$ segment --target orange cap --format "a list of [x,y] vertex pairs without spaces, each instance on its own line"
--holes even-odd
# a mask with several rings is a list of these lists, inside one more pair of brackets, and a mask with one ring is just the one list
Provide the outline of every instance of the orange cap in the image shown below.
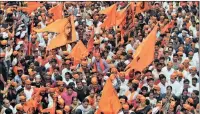
[[13,54],[14,56],[18,54],[18,51],[13,51]]
[[158,91],[160,91],[160,87],[158,85],[154,85],[153,88]]
[[56,114],[62,114],[64,113],[60,110],[56,110]]
[[31,84],[31,81],[29,79],[25,81],[25,84]]
[[192,107],[188,104],[183,104],[183,106],[186,110],[191,111],[192,109]]
[[98,82],[97,77],[95,76],[91,78],[91,83],[93,84],[97,84]]
[[132,83],[139,84],[139,80],[134,79],[133,81],[132,79]]
[[178,77],[182,77],[183,79],[183,73],[181,72],[179,72],[177,73]]
[[194,66],[190,68],[192,69],[190,70],[196,71],[198,69]]
[[133,52],[132,48],[131,50],[130,48],[127,52],[128,54],[132,54]]
[[175,79],[177,75],[176,73],[172,73],[170,77],[171,79]]
[[185,59],[184,62],[185,63],[189,63],[191,61],[189,59]]
[[2,39],[1,44],[5,46],[5,44],[6,46],[8,42],[7,41],[7,40],[3,40]]
[[70,106],[66,105],[64,108],[64,111],[69,112],[70,110]]
[[26,100],[26,97],[22,95],[23,96],[19,96],[19,99],[22,100]]
[[187,101],[192,104],[194,104],[194,100],[192,98],[188,98]]
[[129,110],[129,105],[127,104],[125,104],[122,106],[124,110]]
[[78,74],[74,74],[73,77],[73,78],[78,79],[79,77],[79,75]]
[[58,104],[60,105],[64,105],[64,100],[61,98],[58,99]]
[[5,57],[5,53],[3,51],[1,54],[0,52],[0,57],[3,58]]
[[21,104],[17,104],[16,107],[16,109],[22,111],[23,110],[23,106]]

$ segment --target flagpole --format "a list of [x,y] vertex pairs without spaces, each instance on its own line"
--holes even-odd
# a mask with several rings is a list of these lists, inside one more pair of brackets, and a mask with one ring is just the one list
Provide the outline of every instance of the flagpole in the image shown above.
[[[116,27],[118,26],[116,26],[116,13],[117,11],[115,11],[115,26],[114,29],[115,29],[115,36],[116,36],[116,29],[117,29]],[[118,41],[117,41],[119,39],[115,38],[115,47],[117,47],[118,44]],[[116,10],[118,9],[118,5],[116,4],[117,6]],[[116,3],[116,2],[115,2]]]

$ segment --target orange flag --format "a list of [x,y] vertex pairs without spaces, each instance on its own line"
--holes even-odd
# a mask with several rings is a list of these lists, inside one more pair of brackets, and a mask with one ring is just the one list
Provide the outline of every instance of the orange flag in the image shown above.
[[99,11],[99,14],[103,14],[108,15],[113,12],[111,11],[114,9],[116,9],[116,4],[114,4],[110,6],[111,7],[106,8],[103,10]]
[[158,27],[158,25],[156,25],[152,31],[150,33],[139,46],[134,54],[134,58],[128,66],[126,67],[127,71],[128,72],[133,69],[137,71],[141,71],[147,67],[152,62],[154,58],[155,47],[156,39],[156,35]]
[[28,2],[27,5],[27,7],[21,7],[21,9],[29,14],[31,13],[39,7],[43,5],[42,4],[38,2]]
[[94,44],[94,29],[91,34],[91,37],[88,41],[87,46],[88,52],[91,52],[93,50]]
[[[60,26],[61,27],[59,31],[58,29],[57,32],[60,32],[60,34],[59,34],[54,38],[51,40],[47,47],[47,50],[49,50],[59,47],[63,46],[69,43],[75,42],[77,40],[76,38],[76,34],[74,22],[74,17],[72,16],[68,17],[70,18],[65,19],[61,19],[61,23],[58,24],[60,25],[55,26],[57,28],[52,28],[53,26],[52,26],[46,29],[53,31],[55,31],[56,33],[56,29],[60,27],[57,26]],[[60,24],[63,23],[63,25]],[[49,27],[51,25],[50,23]],[[55,24],[54,22],[53,24]]]
[[113,87],[112,83],[110,79],[111,78],[108,78],[105,84],[103,89],[101,98],[99,102],[99,110],[98,108],[99,112],[98,110],[97,113],[102,112],[105,114],[118,114],[119,110],[121,109],[121,105],[119,99],[115,90]]
[[[116,25],[116,24],[117,10],[116,12],[117,5],[115,4],[114,3],[111,7],[107,8],[105,12],[102,12],[105,13],[106,13],[107,17],[103,23],[102,23],[101,27],[105,28],[106,29],[110,28],[111,27]],[[100,10],[100,13],[103,13],[101,12]]]
[[63,18],[63,11],[62,13],[63,9],[63,4],[62,3],[58,5],[48,10],[50,11],[47,11],[51,14],[52,12],[53,16],[54,21],[55,20]]
[[125,7],[125,8],[118,12],[117,13],[116,17],[117,15],[116,19],[117,17],[116,22],[116,26],[120,25],[125,18],[126,18],[126,13],[127,7]]
[[167,33],[169,28],[173,28],[174,26],[174,21],[172,21],[170,22],[164,26],[161,30],[161,34],[165,34],[166,31]]
[[55,114],[56,109],[55,104],[54,102],[53,105],[51,108],[48,108],[44,109],[40,112],[44,113],[48,113],[49,112],[51,114]]
[[135,13],[137,13],[135,14],[141,13],[150,9],[150,6],[148,2],[137,2],[136,7]]
[[36,28],[32,29],[37,32],[52,32],[59,33],[63,32],[66,24],[69,23],[69,19],[67,18],[63,18],[65,19],[59,19],[45,27],[46,28],[40,29],[34,29]]
[[73,58],[74,58],[74,63],[76,64],[80,62],[82,58],[86,57],[88,55],[88,51],[84,44],[83,44],[81,40],[79,40],[72,50],[69,56]]

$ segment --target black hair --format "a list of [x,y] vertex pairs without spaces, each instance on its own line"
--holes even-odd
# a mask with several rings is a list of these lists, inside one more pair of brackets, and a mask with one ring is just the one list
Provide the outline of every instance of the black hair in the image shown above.
[[198,96],[199,95],[199,91],[197,90],[193,90],[193,93]]
[[195,77],[193,77],[192,80],[195,80],[197,83],[198,79]]
[[123,96],[119,96],[119,99],[125,99],[125,101],[126,103],[128,99],[124,94]]
[[148,91],[148,88],[145,86],[144,86],[140,89],[143,91],[144,90]]
[[55,77],[56,81],[62,81],[62,76],[59,75]]
[[72,89],[73,91],[73,86],[69,85],[68,84],[67,89]]
[[8,107],[5,111],[5,114],[13,114],[12,110],[9,108]]
[[185,79],[184,81],[184,85],[187,81],[189,83],[191,82],[187,79]]
[[152,81],[154,81],[154,78],[149,78],[148,77],[147,82]]
[[134,83],[132,84],[132,88],[136,91],[138,87],[138,84]]
[[159,77],[159,78],[161,81],[164,77],[166,80],[166,78],[164,74],[160,74]]
[[140,71],[136,71],[135,74],[135,75],[140,74],[142,73]]
[[166,89],[169,88],[172,90],[172,86],[167,86]]

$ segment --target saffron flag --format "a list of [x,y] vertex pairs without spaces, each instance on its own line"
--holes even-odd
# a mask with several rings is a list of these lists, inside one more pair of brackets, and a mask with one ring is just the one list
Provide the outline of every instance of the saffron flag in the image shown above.
[[87,46],[88,52],[91,52],[93,50],[94,44],[94,29],[91,33],[91,36],[89,40],[88,41]]
[[110,6],[111,7],[106,8],[103,10],[99,11],[99,14],[103,14],[108,15],[113,12],[111,11],[114,9],[116,9],[116,4],[114,4]]
[[100,112],[103,112],[103,114],[118,114],[119,110],[121,109],[121,105],[119,99],[115,90],[110,79],[111,78],[108,78],[105,84],[103,89],[101,98],[99,102],[99,108],[97,112],[98,113],[100,114]]
[[136,7],[135,13],[137,13],[135,14],[141,13],[150,9],[151,8],[148,2],[137,2]]
[[[108,16],[107,17],[103,23],[102,22],[101,27],[105,28],[106,29],[110,28],[111,27],[116,26],[116,22],[117,12],[116,10],[117,6],[118,5],[114,4],[112,6],[106,9],[105,8],[105,12],[102,12],[104,13]],[[100,10],[100,13],[103,13],[101,12]]]
[[69,56],[73,58],[74,58],[74,63],[76,64],[80,63],[81,59],[82,59],[88,55],[88,50],[82,42],[83,41],[79,40],[72,50]]
[[28,2],[27,5],[27,7],[21,7],[22,11],[24,11],[28,13],[29,15],[31,13],[39,7],[43,5],[42,4],[38,2]]
[[53,105],[51,108],[48,108],[44,109],[40,112],[44,113],[55,114],[56,109],[55,104],[54,102]]
[[66,24],[69,23],[69,19],[67,18],[63,18],[65,19],[59,19],[45,27],[46,28],[38,29],[33,28],[34,31],[39,32],[52,32],[59,33],[63,32]]
[[[53,26],[50,27],[45,30],[57,32],[60,34],[56,35],[56,37],[51,40],[47,47],[47,50],[49,50],[59,47],[63,46],[69,43],[75,42],[77,40],[76,38],[76,34],[74,22],[74,17],[72,16],[68,17],[70,18],[58,20],[60,23],[59,22],[56,28],[56,24],[54,23],[51,24],[55,24],[56,29],[55,27],[54,29]],[[60,30],[57,29],[59,29],[58,26],[60,27]],[[50,23],[49,27],[51,25]],[[42,31],[44,31],[43,29]],[[62,24],[64,25],[61,25]]]
[[161,30],[161,34],[165,34],[166,31],[167,33],[169,28],[173,28],[174,26],[174,21],[172,21],[170,22],[164,26]]
[[134,54],[134,57],[130,64],[126,67],[127,72],[128,72],[133,69],[137,71],[141,71],[145,69],[154,59],[155,46],[156,40],[156,35],[158,27],[157,23],[154,28],[150,33],[143,41],[139,46]]
[[51,14],[53,14],[53,19],[55,20],[63,18],[63,4],[62,3],[58,5],[48,10],[50,11],[47,11]]

